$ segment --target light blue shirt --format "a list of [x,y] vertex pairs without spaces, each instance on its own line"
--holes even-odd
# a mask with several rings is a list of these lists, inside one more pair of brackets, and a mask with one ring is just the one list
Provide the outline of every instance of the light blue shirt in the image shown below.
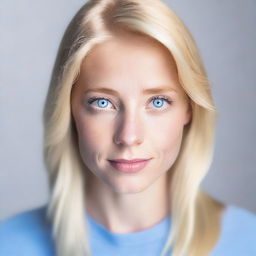
[[[42,206],[28,211],[17,214],[1,222],[0,223],[0,256],[56,256],[51,232],[51,227],[45,218],[46,210],[46,206]],[[94,256],[159,256],[167,237],[169,227],[171,223],[171,219],[169,216],[156,225],[148,229],[138,232],[126,234],[118,234],[110,232],[102,225],[89,216],[84,217],[88,221],[90,232],[90,243],[92,250]],[[238,207],[234,205],[229,205],[223,216],[222,223],[222,229],[220,238],[210,256],[252,256],[256,255],[256,215],[246,209]]]

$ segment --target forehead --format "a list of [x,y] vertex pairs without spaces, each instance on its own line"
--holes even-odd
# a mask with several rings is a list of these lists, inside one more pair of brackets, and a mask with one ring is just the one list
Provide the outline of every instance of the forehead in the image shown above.
[[112,85],[119,84],[121,80],[123,84],[139,84],[142,86],[154,84],[165,85],[172,84],[175,88],[179,87],[178,76],[175,62],[170,52],[159,42],[147,36],[138,34],[122,33],[98,45],[94,46],[87,56],[84,59],[81,66],[80,74],[80,78],[88,84],[108,83]]

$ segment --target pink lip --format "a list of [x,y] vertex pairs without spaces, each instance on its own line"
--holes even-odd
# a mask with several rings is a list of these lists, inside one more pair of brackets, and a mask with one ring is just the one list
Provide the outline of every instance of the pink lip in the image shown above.
[[150,160],[148,159],[142,159],[136,158],[138,159],[125,160],[127,159],[114,159],[109,161],[121,162],[126,163],[131,163],[143,161]]
[[130,160],[120,159],[117,159],[113,160],[109,160],[110,164],[116,169],[124,173],[134,173],[138,172],[144,168],[150,160],[151,159],[135,159],[128,161]]

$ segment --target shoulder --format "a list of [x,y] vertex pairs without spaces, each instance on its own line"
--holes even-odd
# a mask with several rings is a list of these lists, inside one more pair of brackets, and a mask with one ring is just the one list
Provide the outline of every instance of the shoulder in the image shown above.
[[21,256],[28,256],[32,255],[43,256],[53,255],[52,252],[53,249],[52,244],[52,239],[50,223],[47,221],[46,214],[46,206],[42,206],[15,215],[7,219],[0,222],[0,255],[5,255],[12,256],[16,255]]
[[256,239],[255,233],[256,231],[256,214],[244,208],[233,205],[228,205],[226,209],[223,214],[222,223],[222,230],[224,234],[232,234],[236,237],[241,236],[243,235],[244,237]]
[[227,205],[226,210],[225,209],[222,216],[222,220],[221,233],[217,245],[212,256],[219,255],[235,255],[239,256],[246,255],[256,255],[256,214],[244,208],[234,205]]

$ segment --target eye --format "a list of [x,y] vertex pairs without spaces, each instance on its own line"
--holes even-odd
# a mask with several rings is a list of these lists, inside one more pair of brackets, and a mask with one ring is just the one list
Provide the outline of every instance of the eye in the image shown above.
[[160,107],[161,109],[164,104],[165,106],[165,103],[170,105],[172,102],[170,98],[166,96],[155,96],[153,97],[149,100],[153,102],[153,106],[159,109]]
[[93,97],[89,99],[88,100],[87,102],[91,105],[93,106],[93,103],[96,102],[96,107],[98,108],[105,109],[109,104],[110,103],[112,105],[108,99],[101,97]]
[[[106,98],[102,97],[91,97],[93,98],[89,98],[87,102],[88,102],[88,104],[93,106],[99,109],[109,109],[106,107],[110,105],[109,104],[113,106],[111,102]],[[165,96],[155,96],[151,98],[150,97],[150,102],[153,102],[153,106],[158,109],[163,109],[163,106],[167,104],[167,105],[171,105],[172,101],[169,97]],[[96,106],[92,103],[96,102]]]

